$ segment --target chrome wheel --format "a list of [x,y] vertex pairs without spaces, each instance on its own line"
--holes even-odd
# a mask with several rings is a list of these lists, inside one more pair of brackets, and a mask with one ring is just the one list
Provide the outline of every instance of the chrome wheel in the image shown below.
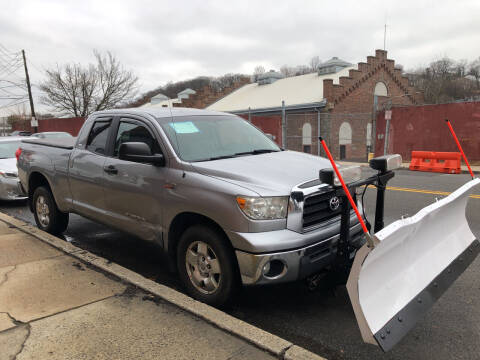
[[187,273],[191,282],[195,287],[196,289],[205,294],[212,294],[218,289],[221,281],[221,270],[218,258],[212,248],[204,242],[200,241],[194,241],[188,247],[186,253],[186,261],[185,261]]
[[36,204],[36,211],[38,219],[42,226],[46,228],[49,225],[50,221],[50,210],[46,200],[44,196],[41,195],[37,197]]

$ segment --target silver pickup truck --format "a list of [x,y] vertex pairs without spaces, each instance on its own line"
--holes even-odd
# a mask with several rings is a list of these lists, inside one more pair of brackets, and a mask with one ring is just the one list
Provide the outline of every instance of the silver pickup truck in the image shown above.
[[[58,235],[67,228],[70,213],[74,213],[158,244],[166,254],[172,269],[176,269],[187,291],[195,298],[210,304],[219,305],[229,300],[240,285],[270,284],[304,279],[330,267],[335,258],[340,230],[340,202],[331,186],[319,181],[319,170],[332,167],[324,158],[281,149],[259,130],[248,122],[234,115],[197,109],[164,108],[160,109],[127,109],[96,112],[88,118],[76,139],[38,140],[23,140],[18,159],[19,177],[39,229]],[[352,212],[349,238],[353,249],[359,248],[365,241],[360,225]]]

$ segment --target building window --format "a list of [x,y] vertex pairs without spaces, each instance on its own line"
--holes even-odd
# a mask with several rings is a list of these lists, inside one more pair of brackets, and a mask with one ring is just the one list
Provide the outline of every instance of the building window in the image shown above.
[[339,132],[339,144],[342,145],[347,145],[352,143],[352,130],[350,124],[347,122],[343,122],[340,127]]
[[347,156],[347,145],[351,144],[352,142],[352,130],[350,124],[347,122],[343,122],[340,127],[339,132],[339,139],[340,159],[342,160],[346,158]]
[[304,153],[308,153],[311,154],[311,145],[303,145],[303,151]]
[[302,128],[302,145],[311,145],[312,143],[312,127],[310,123],[304,123],[303,127]]
[[388,96],[388,90],[384,82],[377,82],[375,86],[374,93],[374,95],[379,96]]

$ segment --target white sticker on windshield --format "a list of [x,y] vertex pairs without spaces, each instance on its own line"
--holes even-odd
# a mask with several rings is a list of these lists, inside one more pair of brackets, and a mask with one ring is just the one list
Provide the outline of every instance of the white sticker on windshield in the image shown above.
[[181,134],[186,134],[199,132],[199,129],[190,121],[187,121],[183,122],[170,122],[169,125],[173,128],[176,133]]

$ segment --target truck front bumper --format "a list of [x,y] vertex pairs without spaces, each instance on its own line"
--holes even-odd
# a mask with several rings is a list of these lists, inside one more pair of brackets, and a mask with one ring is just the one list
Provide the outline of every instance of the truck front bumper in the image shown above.
[[[340,235],[336,234],[328,238],[304,247],[286,251],[262,253],[251,253],[240,250],[235,251],[240,271],[242,282],[245,285],[255,285],[279,283],[301,280],[326,268],[334,262],[337,251],[337,243]],[[350,243],[353,249],[361,247],[366,241],[359,223],[351,227],[350,234]],[[351,258],[354,258],[354,251],[352,251]]]

